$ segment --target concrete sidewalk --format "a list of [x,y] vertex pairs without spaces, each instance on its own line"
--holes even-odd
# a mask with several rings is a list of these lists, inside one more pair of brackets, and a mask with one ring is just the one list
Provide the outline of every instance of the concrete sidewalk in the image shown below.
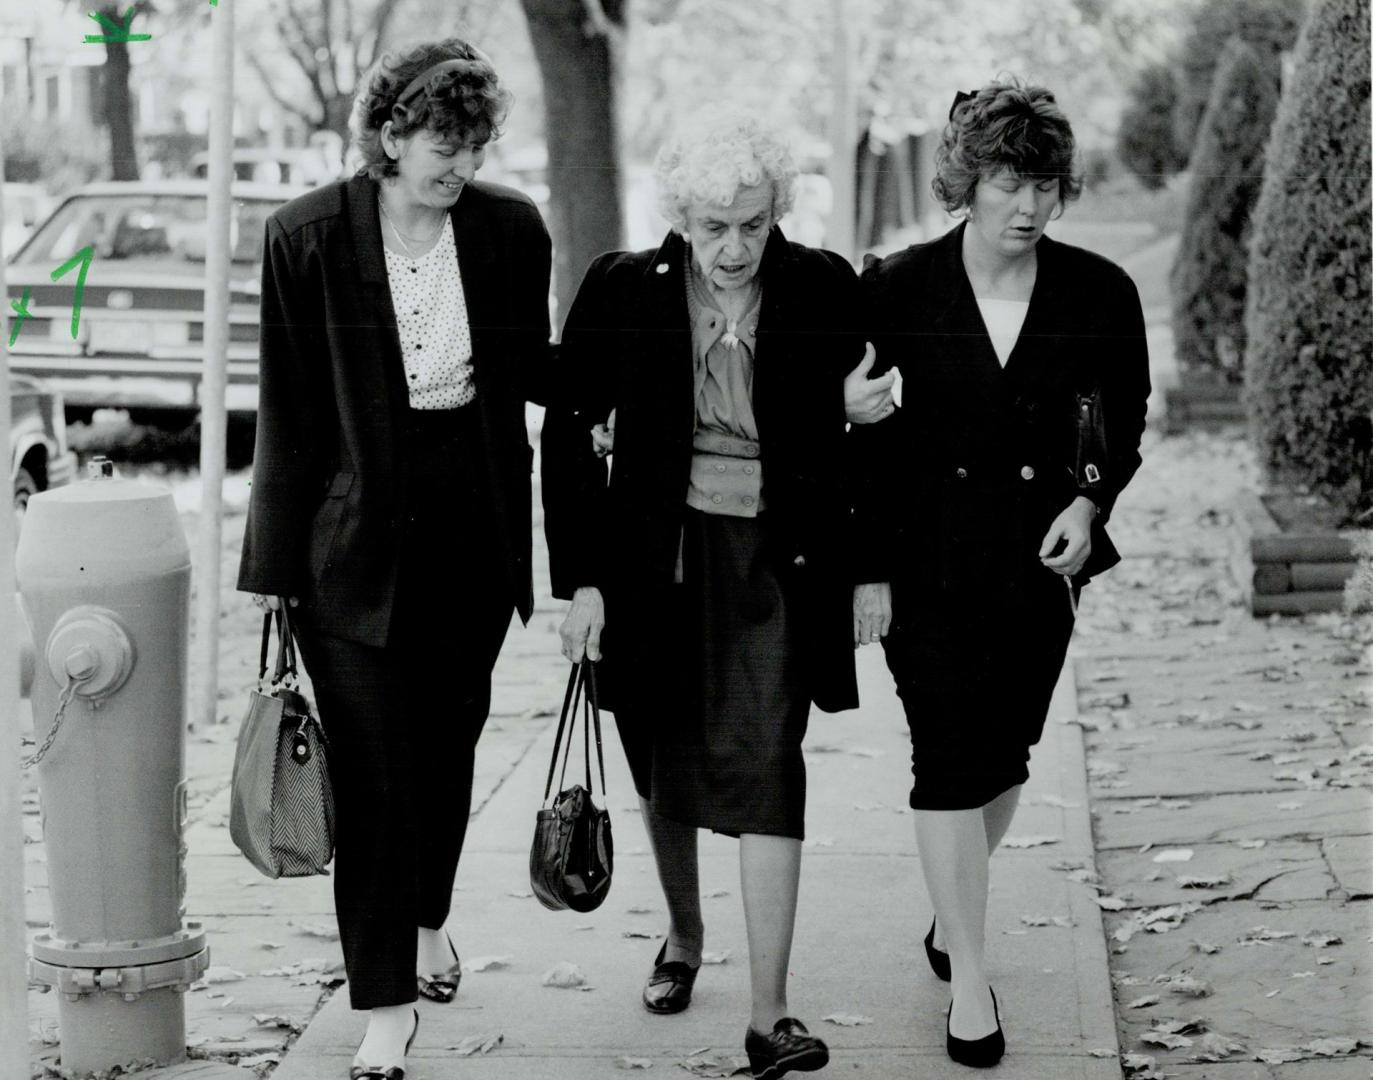
[[[686,1069],[697,1076],[725,1076],[741,1065],[748,1012],[748,977],[735,841],[703,835],[701,878],[707,918],[707,952],[723,962],[703,968],[690,1011],[675,1017],[651,1016],[638,999],[665,926],[665,914],[623,756],[613,734],[608,734],[610,800],[617,844],[616,879],[604,908],[588,916],[545,911],[528,892],[527,852],[552,740],[551,723],[471,824],[449,928],[465,962],[487,970],[466,973],[457,1001],[447,1007],[420,1002],[421,1024],[407,1075],[418,1080],[470,1077],[573,1080],[604,1078],[626,1068]],[[864,708],[837,716],[814,715],[806,745],[810,794],[801,901],[792,966],[791,1009],[832,1046],[831,1075],[855,1071],[874,1078],[969,1076],[943,1052],[947,987],[928,972],[920,942],[929,920],[905,797],[908,787],[909,734],[878,649],[859,652]],[[1076,695],[1065,678],[1011,839],[1030,846],[1006,848],[994,861],[988,932],[992,977],[1001,1003],[1010,1051],[997,1072],[1025,1080],[1104,1080],[1120,1076],[1101,916],[1087,889],[1068,875],[1093,866],[1080,729],[1069,723]],[[362,1017],[348,1008],[345,987],[323,1008],[274,1074],[281,1080],[337,1080],[345,1074],[362,1033]],[[562,962],[575,964],[587,983],[571,990],[543,987],[543,974]],[[489,1053],[461,1051],[500,1040]]]

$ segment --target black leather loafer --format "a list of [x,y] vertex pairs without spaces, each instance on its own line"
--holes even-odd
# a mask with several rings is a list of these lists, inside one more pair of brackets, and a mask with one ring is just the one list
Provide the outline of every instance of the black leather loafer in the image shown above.
[[450,937],[446,939],[455,962],[444,971],[427,975],[417,975],[417,993],[426,999],[442,1004],[451,1002],[456,995],[462,976],[461,963]]
[[[1005,1040],[999,1016],[999,1009],[994,992],[991,992],[997,1024],[996,1030],[988,1035],[975,1040],[965,1040],[954,1037],[948,1030],[948,1020],[946,1016],[946,1048],[949,1057],[957,1063],[974,1068],[989,1068],[997,1065],[1005,1053]],[[948,1011],[951,1017],[952,1002]]]
[[643,1004],[648,1011],[659,1014],[669,1014],[683,1011],[690,1005],[693,987],[701,965],[692,966],[680,961],[665,962],[666,941],[655,960],[655,966],[643,992]]
[[[375,1067],[360,1064],[356,1056],[349,1072],[350,1080],[404,1080],[405,1071],[403,1066]],[[411,1034],[406,1042],[403,1054],[408,1055],[417,1035],[419,1023],[419,1015],[418,1010],[414,1010],[414,1024]]]
[[924,946],[930,968],[937,978],[946,982],[951,981],[951,961],[948,953],[936,948],[933,943],[935,933],[936,921],[932,919],[931,927],[924,940]]
[[754,1080],[774,1080],[790,1071],[813,1071],[824,1067],[829,1061],[828,1048],[822,1040],[810,1035],[804,1024],[792,1017],[785,1017],[776,1022],[771,1034],[763,1035],[750,1027],[746,1032],[745,1047]]

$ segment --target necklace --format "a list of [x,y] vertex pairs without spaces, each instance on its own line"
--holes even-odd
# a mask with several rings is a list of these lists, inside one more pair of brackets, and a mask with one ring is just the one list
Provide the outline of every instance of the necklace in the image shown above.
[[406,255],[413,261],[418,261],[418,257],[413,252],[408,241],[412,241],[422,246],[430,244],[435,240],[444,227],[444,222],[442,218],[437,229],[428,238],[421,238],[407,237],[397,226],[387,210],[383,199],[379,195],[378,202],[381,213],[404,249]]

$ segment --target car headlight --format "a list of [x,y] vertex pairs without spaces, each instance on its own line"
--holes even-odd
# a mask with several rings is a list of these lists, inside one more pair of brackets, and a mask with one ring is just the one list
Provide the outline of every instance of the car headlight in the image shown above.
[[160,321],[154,323],[152,327],[152,342],[155,347],[173,347],[185,345],[189,342],[189,324],[184,321]]

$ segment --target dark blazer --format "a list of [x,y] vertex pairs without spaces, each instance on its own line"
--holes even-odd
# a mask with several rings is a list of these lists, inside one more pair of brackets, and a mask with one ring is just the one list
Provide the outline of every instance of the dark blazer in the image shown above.
[[[1120,561],[1105,528],[1115,501],[1140,464],[1139,448],[1150,389],[1144,322],[1136,288],[1124,271],[1099,255],[1043,237],[1037,245],[1038,274],[1021,334],[1003,371],[986,331],[961,257],[964,224],[941,237],[869,263],[862,276],[870,333],[878,354],[875,374],[895,366],[902,376],[903,406],[891,419],[849,433],[857,475],[866,479],[856,487],[856,532],[865,540],[858,574],[865,582],[901,579],[995,595],[1018,588],[1024,574],[1042,573],[1037,552],[1050,523],[1080,493],[1099,506],[1083,581]],[[1076,392],[1099,384],[1107,432],[1108,455],[1101,487],[1079,491],[1072,475],[1076,441]]]
[[[242,591],[298,597],[317,630],[368,645],[384,645],[388,634],[399,552],[398,524],[412,469],[402,433],[409,404],[398,333],[386,271],[375,181],[358,176],[307,193],[281,208],[268,219],[262,276],[259,405],[252,489],[238,584]],[[525,399],[539,400],[549,340],[548,293],[552,250],[545,226],[530,199],[508,188],[473,181],[466,186],[451,213],[473,344],[473,365],[481,432],[512,602],[527,621],[531,608],[531,462],[525,422]]]
[[[633,606],[672,582],[684,519],[695,422],[692,350],[685,282],[686,248],[681,236],[670,234],[658,251],[604,254],[591,265],[566,320],[560,354],[561,407],[549,407],[543,432],[543,498],[554,596],[568,599],[578,586],[593,585],[621,603],[608,619],[633,633],[652,634],[652,611],[635,614]],[[856,326],[857,278],[839,256],[788,242],[776,228],[766,243],[760,270],[763,295],[756,338],[753,403],[759,434],[768,515],[782,573],[795,575],[802,601],[797,612],[807,644],[813,701],[830,711],[857,706],[852,643],[852,578],[849,563],[849,507],[843,463],[843,379],[863,354]],[[606,466],[591,454],[590,427],[604,419],[616,408],[614,466],[607,485]]]

